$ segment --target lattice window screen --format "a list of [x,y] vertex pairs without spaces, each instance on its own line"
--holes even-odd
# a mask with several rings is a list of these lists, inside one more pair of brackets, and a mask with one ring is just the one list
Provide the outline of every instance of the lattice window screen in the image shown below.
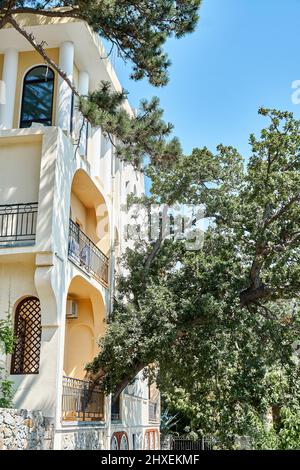
[[40,353],[41,341],[41,314],[40,303],[38,299],[34,297],[29,297],[21,301],[16,310],[15,323],[15,333],[16,341],[14,351],[12,358],[11,374],[38,374],[39,372]]

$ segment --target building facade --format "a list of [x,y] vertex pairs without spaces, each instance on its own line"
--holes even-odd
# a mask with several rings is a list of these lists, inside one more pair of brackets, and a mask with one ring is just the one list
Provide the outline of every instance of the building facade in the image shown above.
[[[86,379],[85,364],[91,361],[98,352],[98,339],[105,334],[107,323],[112,310],[115,276],[119,269],[118,260],[125,248],[124,234],[127,220],[122,208],[129,193],[144,194],[143,175],[115,157],[112,145],[99,128],[93,128],[82,120],[76,106],[76,99],[71,89],[14,28],[0,29],[0,318],[12,315],[17,340],[12,357],[6,358],[6,365],[15,388],[15,409],[39,412],[53,425],[53,448],[146,449],[159,447],[159,395],[140,374],[114,402]],[[64,19],[55,20],[29,15],[18,20],[41,43],[45,44],[47,54],[67,75],[82,96],[97,89],[101,80],[109,81],[114,91],[121,91],[120,84],[99,39],[84,22]],[[132,111],[127,102],[123,105],[131,115]]]

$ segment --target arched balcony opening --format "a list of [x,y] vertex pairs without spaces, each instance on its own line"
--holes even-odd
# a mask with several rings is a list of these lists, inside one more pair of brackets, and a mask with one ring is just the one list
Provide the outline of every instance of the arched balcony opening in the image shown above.
[[88,380],[87,373],[85,369],[86,364],[92,361],[99,351],[98,343],[98,339],[104,335],[105,331],[105,307],[101,294],[87,281],[78,275],[72,281],[69,288],[66,309],[65,347],[64,353],[63,399],[62,404],[63,420],[68,421],[100,421],[104,419],[104,396],[99,387],[95,386]]
[[69,245],[69,259],[82,269],[90,274],[107,287],[108,283],[109,252],[110,246],[109,223],[108,210],[107,205],[103,196],[95,184],[86,172],[82,170],[78,170],[75,174],[72,185],[71,194],[70,226]]

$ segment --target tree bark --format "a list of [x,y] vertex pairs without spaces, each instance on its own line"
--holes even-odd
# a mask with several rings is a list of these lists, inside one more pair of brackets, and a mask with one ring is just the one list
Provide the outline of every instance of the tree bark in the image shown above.
[[271,289],[269,289],[266,285],[262,284],[258,287],[251,287],[242,291],[240,294],[240,304],[244,307],[251,304],[254,304],[261,300],[265,300],[269,298],[271,294]]

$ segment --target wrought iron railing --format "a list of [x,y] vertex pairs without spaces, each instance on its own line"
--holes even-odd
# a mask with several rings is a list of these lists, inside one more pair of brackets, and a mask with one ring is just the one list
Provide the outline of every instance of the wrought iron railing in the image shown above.
[[62,412],[63,421],[104,421],[104,395],[98,386],[87,380],[81,380],[65,376],[63,379]]
[[172,439],[171,446],[170,450],[181,451],[190,451],[213,450],[218,448],[220,444],[219,440],[213,437],[203,437],[195,441],[190,439],[186,439],[185,437],[177,437]]
[[157,422],[159,419],[159,412],[158,414],[159,408],[159,403],[155,401],[149,401],[149,422]]
[[29,245],[34,244],[36,236],[36,231],[38,208],[38,203],[28,203],[24,204],[20,204],[0,205],[0,247],[20,245]]
[[79,227],[74,221],[70,219],[69,242],[69,246],[68,251],[69,259],[81,268],[86,271],[106,286],[108,285],[108,279],[109,259],[102,252]]

